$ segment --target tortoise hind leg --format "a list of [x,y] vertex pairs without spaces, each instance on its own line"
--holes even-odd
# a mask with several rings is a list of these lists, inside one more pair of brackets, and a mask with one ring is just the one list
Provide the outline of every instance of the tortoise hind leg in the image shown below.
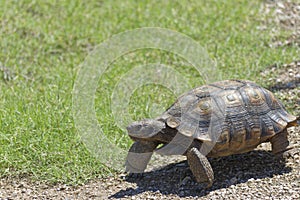
[[293,146],[290,146],[289,143],[287,135],[288,135],[287,129],[284,129],[282,132],[278,133],[270,139],[270,141],[272,145],[272,153],[277,156],[280,157],[286,158],[287,157],[290,155],[290,150],[293,149]]
[[201,154],[197,148],[193,147],[187,153],[187,159],[191,170],[196,179],[197,182],[206,182],[207,184],[207,188],[212,186],[214,175],[212,168],[207,158],[202,154]]
[[147,141],[136,141],[130,148],[126,159],[125,168],[126,166],[126,171],[132,173],[142,173],[146,169],[147,165],[150,160],[154,150],[159,145],[155,142]]

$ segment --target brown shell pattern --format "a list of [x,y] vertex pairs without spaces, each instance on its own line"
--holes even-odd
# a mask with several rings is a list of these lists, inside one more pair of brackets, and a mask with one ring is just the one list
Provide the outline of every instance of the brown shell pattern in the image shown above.
[[187,93],[183,94],[161,117],[165,118],[170,127],[176,127],[178,131],[185,135],[198,139],[202,141],[216,142],[216,144],[209,156],[221,156],[249,151],[276,134],[286,128],[288,124],[295,121],[296,117],[287,113],[282,105],[271,92],[250,81],[231,80],[227,80],[195,88]]

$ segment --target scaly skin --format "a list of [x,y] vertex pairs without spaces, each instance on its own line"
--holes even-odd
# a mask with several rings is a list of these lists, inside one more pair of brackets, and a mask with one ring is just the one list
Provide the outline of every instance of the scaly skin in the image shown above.
[[283,158],[285,158],[289,156],[291,151],[293,148],[293,146],[290,146],[289,143],[287,135],[288,135],[287,129],[284,129],[283,131],[273,136],[270,140],[270,141],[272,145],[272,153],[278,157]]
[[191,170],[196,179],[197,182],[203,182],[207,183],[207,188],[211,187],[214,179],[214,174],[211,166],[207,158],[202,154],[201,154],[197,148],[193,147],[187,153],[187,159]]
[[125,165],[126,167],[126,171],[133,173],[142,173],[146,169],[147,165],[149,162],[153,153],[154,149],[156,149],[156,148],[158,144],[157,142],[149,141],[136,141],[131,147],[128,153]]

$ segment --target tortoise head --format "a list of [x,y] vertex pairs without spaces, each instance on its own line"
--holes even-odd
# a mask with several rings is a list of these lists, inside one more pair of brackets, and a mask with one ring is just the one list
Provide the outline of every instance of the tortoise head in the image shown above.
[[163,129],[166,127],[165,123],[157,120],[151,119],[144,119],[144,120],[136,122],[134,122],[130,125],[127,128],[127,129],[129,136],[136,138],[147,139],[145,138],[150,138],[156,135]]

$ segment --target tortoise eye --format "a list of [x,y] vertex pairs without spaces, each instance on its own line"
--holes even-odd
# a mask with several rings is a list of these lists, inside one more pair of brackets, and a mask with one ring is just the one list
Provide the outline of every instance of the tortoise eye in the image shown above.
[[137,131],[141,129],[142,127],[142,125],[137,125],[135,128]]

